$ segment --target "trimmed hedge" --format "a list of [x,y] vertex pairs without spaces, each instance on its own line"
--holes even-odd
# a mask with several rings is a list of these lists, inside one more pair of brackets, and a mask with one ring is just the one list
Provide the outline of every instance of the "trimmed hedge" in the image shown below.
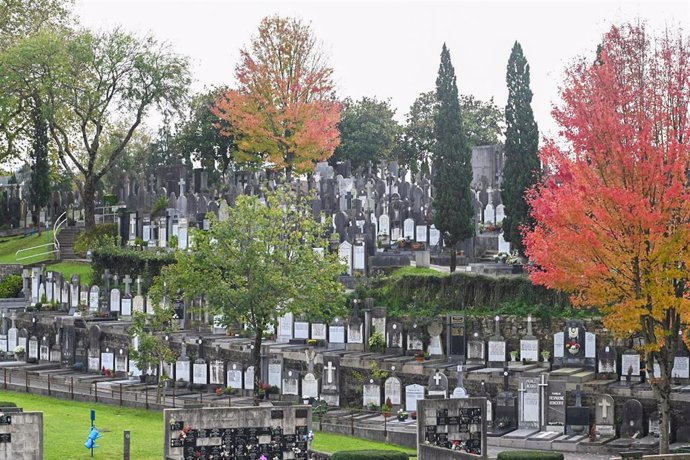
[[16,403],[8,401],[0,401],[0,407],[17,407]]
[[506,451],[498,453],[497,460],[563,460],[564,457],[563,453],[548,451]]
[[174,253],[156,250],[148,250],[144,251],[130,248],[111,246],[105,246],[94,250],[92,257],[93,280],[101,280],[105,269],[109,269],[111,274],[118,274],[121,280],[123,276],[128,275],[134,279],[139,275],[143,277],[144,288],[150,286],[152,280],[160,274],[162,267],[176,263],[176,259]]
[[542,305],[559,310],[570,306],[566,294],[535,285],[525,276],[489,276],[457,272],[450,275],[442,274],[435,276],[425,273],[418,275],[408,274],[374,279],[367,285],[357,290],[356,295],[360,298],[373,297],[376,305],[387,307],[389,315],[398,316],[426,316],[472,308],[483,308],[497,310],[507,303],[513,304]]
[[408,454],[400,451],[386,450],[359,450],[355,451],[340,451],[333,454],[331,458],[333,460],[408,460],[409,458]]
[[5,277],[0,283],[0,298],[14,298],[21,297],[21,291],[23,287],[23,281],[20,275],[13,274]]

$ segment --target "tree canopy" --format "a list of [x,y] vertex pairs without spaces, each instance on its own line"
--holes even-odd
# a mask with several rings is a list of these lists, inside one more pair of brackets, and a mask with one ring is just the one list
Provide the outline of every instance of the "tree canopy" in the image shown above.
[[330,161],[335,162],[349,160],[353,169],[364,171],[370,163],[375,168],[381,160],[391,158],[396,148],[400,127],[394,119],[395,110],[391,108],[389,101],[379,101],[375,98],[362,97],[358,102],[348,98],[343,103],[343,109],[339,126],[341,141]]
[[[661,412],[660,453],[668,452],[671,409],[671,373],[680,344],[681,325],[690,322],[690,304],[687,287],[687,262],[690,256],[690,185],[687,172],[690,165],[690,117],[690,50],[687,36],[669,31],[659,38],[650,37],[643,26],[612,27],[604,38],[598,63],[585,58],[568,69],[561,94],[563,101],[553,112],[564,136],[560,143],[550,139],[540,151],[546,178],[532,192],[529,200],[537,226],[526,234],[527,254],[534,264],[530,276],[535,283],[570,292],[574,304],[598,307],[604,315],[604,325],[621,337],[641,336],[645,342],[644,350],[652,387]],[[654,362],[659,364],[660,376],[653,372]]]
[[314,220],[307,197],[284,191],[268,194],[265,205],[257,196],[239,196],[235,206],[229,209],[229,221],[212,220],[210,230],[206,232],[198,231],[193,234],[193,251],[177,253],[177,264],[165,267],[156,289],[161,290],[164,282],[171,293],[178,293],[189,302],[203,295],[211,312],[222,317],[222,323],[226,325],[245,324],[254,335],[254,350],[253,359],[257,381],[261,379],[260,352],[263,333],[271,326],[276,326],[279,317],[289,312],[309,320],[329,320],[344,313],[344,288],[337,278],[343,270],[336,253],[328,252],[324,226]]
[[332,78],[333,70],[328,66],[309,25],[297,19],[272,16],[263,19],[259,26],[258,35],[253,38],[249,48],[241,50],[241,58],[235,72],[238,87],[229,91],[216,102],[214,113],[220,118],[227,121],[231,128],[222,130],[223,134],[234,136],[239,151],[237,157],[238,162],[267,163],[275,168],[284,169],[289,176],[293,170],[299,173],[312,172],[317,162],[327,160],[333,153],[340,141],[337,125],[340,120],[340,103],[336,100]]
[[433,205],[434,223],[442,234],[445,245],[450,248],[450,272],[456,269],[456,244],[474,235],[472,193],[470,187],[472,179],[471,152],[463,128],[455,71],[450,59],[450,53],[444,43],[441,55],[441,61],[436,82],[438,107],[434,117],[434,132],[435,140],[433,154],[433,174],[432,181],[434,189]]
[[100,179],[111,169],[141,123],[148,109],[155,106],[162,108],[176,108],[186,94],[190,79],[187,59],[171,53],[167,46],[159,44],[151,37],[139,38],[117,30],[98,34],[89,32],[45,31],[23,40],[3,54],[0,69],[5,79],[14,82],[21,90],[36,94],[41,98],[50,133],[66,173],[77,172],[84,202],[86,227],[90,228],[94,223],[95,190]]
[[531,109],[532,93],[530,86],[530,68],[519,43],[515,42],[508,62],[506,78],[508,89],[508,99],[505,111],[506,125],[505,156],[501,196],[506,214],[502,225],[505,240],[512,243],[512,248],[517,250],[521,254],[525,254],[522,239],[523,228],[531,228],[533,225],[525,195],[526,191],[538,181],[541,169],[538,153],[539,132]]

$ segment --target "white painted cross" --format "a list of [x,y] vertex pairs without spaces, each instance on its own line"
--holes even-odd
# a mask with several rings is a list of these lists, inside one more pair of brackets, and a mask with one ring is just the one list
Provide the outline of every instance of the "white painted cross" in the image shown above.
[[541,380],[538,386],[540,387],[541,395],[540,401],[541,407],[541,417],[542,425],[546,425],[546,399],[545,395],[546,387],[548,387],[548,383],[546,381],[546,374],[541,374]]
[[125,284],[125,294],[127,295],[131,295],[130,288],[131,283],[132,281],[131,277],[127,274],[123,279],[123,283]]
[[602,407],[602,418],[607,420],[608,416],[608,409],[611,405],[607,400],[606,398],[603,398],[599,404],[600,407]]
[[440,386],[441,377],[439,373],[437,371],[435,375],[433,378],[437,386]]
[[526,390],[524,386],[524,382],[520,382],[520,388],[517,389],[520,393],[520,398],[519,396],[520,404],[520,420],[524,422],[524,394]]
[[327,380],[329,384],[332,383],[333,383],[333,372],[335,369],[335,368],[330,360],[325,368],[327,372]]
[[180,178],[178,184],[180,188],[180,194],[178,195],[182,196],[184,194],[184,190],[185,182],[184,178]]

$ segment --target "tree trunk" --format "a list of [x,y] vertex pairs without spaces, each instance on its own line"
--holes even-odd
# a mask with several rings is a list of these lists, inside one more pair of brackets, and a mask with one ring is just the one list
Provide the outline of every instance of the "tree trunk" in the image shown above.
[[457,260],[457,251],[455,246],[453,243],[450,248],[450,271],[451,273],[455,272],[456,268]]
[[85,220],[85,228],[87,231],[95,226],[95,185],[91,177],[86,177],[85,180],[83,190],[83,200]]
[[161,378],[161,373],[162,363],[159,361],[157,368],[157,389],[156,400],[156,404],[160,405],[161,404],[161,400],[162,386],[163,382]]
[[658,402],[660,421],[659,429],[660,431],[659,448],[659,454],[668,454],[669,450],[671,427],[671,391],[670,378],[664,374],[670,374],[670,368],[666,362],[666,365],[660,363],[662,378],[655,378],[652,383],[653,392]]
[[261,359],[262,331],[256,333],[254,339],[254,348],[253,352],[252,361],[254,368],[254,405],[258,405],[259,397],[259,383],[262,382]]

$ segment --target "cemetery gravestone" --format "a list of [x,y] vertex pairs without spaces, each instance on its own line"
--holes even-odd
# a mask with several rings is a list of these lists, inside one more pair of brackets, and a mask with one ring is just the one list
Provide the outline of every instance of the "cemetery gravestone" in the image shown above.
[[520,382],[520,386],[518,390],[520,393],[520,403],[519,407],[520,411],[520,416],[518,425],[520,429],[538,429],[540,424],[540,407],[539,380],[535,377],[521,377]]
[[208,368],[206,363],[204,359],[198,358],[193,365],[193,383],[196,385],[208,385]]
[[244,377],[244,389],[248,391],[254,391],[255,387],[255,377],[254,366],[250,366],[245,370]]
[[465,360],[466,340],[466,332],[465,315],[448,315],[447,320],[449,327],[447,333],[447,342],[448,356],[452,359],[459,359],[463,362]]
[[566,412],[566,434],[571,435],[584,435],[589,433],[590,411],[589,407],[582,407],[581,394],[580,386],[578,384],[575,391],[575,406],[568,406]]
[[299,396],[299,373],[295,371],[289,370],[284,376],[282,382],[282,394],[289,396]]
[[227,375],[227,386],[234,389],[239,390],[243,389],[243,383],[242,376],[243,372],[241,363],[234,362],[228,364]]
[[392,406],[401,406],[401,400],[402,384],[400,379],[396,377],[389,377],[384,384],[384,402],[390,399]]
[[505,434],[516,429],[518,425],[518,407],[515,395],[510,389],[509,384],[509,373],[506,367],[503,374],[504,379],[503,386],[503,391],[497,395],[497,399],[495,418],[492,434],[498,436]]
[[282,357],[270,357],[268,364],[268,384],[272,386],[277,386],[280,390],[282,386],[282,376],[283,362]]
[[495,316],[495,329],[494,336],[491,337],[488,343],[488,367],[496,367],[503,368],[506,361],[506,343],[500,332],[499,317]]
[[340,364],[338,356],[324,355],[323,358],[323,365],[321,389],[321,398],[325,400],[330,406],[339,406],[339,386]]
[[313,373],[309,372],[304,377],[302,381],[302,399],[318,398],[318,381]]
[[363,405],[365,408],[373,406],[373,407],[377,407],[381,406],[381,388],[379,383],[373,379],[370,379],[364,383],[363,388]]
[[430,338],[428,351],[430,355],[435,356],[443,356],[443,351],[441,343],[441,334],[443,331],[443,326],[437,322],[433,322],[427,326],[427,330],[429,334]]
[[609,395],[603,394],[605,395],[598,395],[595,408],[595,430],[598,437],[603,438],[612,438],[616,436],[615,423],[615,403],[613,398]]
[[604,379],[617,378],[617,354],[614,348],[610,346],[606,346],[599,354],[598,365],[598,377]]
[[621,438],[640,438],[644,435],[643,416],[643,408],[641,402],[635,399],[629,399],[624,404],[622,409],[623,415],[623,420],[620,429]]
[[621,356],[621,374],[626,376],[630,375],[633,382],[639,382],[640,378],[640,356],[636,351],[632,350],[626,350]]
[[448,392],[448,380],[446,375],[438,370],[436,370],[434,374],[429,378],[428,383],[428,396],[441,396],[446,399]]
[[405,407],[406,411],[411,412],[416,412],[417,408],[417,401],[424,399],[425,395],[425,387],[421,385],[415,384],[405,386]]
[[479,333],[475,332],[472,336],[467,345],[467,364],[476,365],[485,365],[485,344],[483,340],[479,337]]
[[519,356],[521,361],[539,362],[539,340],[532,334],[532,318],[530,314],[527,319],[527,333],[525,337],[520,340],[520,349]]
[[548,384],[548,396],[546,420],[546,426],[548,431],[551,431],[563,433],[565,428],[566,416],[566,381],[550,380]]

